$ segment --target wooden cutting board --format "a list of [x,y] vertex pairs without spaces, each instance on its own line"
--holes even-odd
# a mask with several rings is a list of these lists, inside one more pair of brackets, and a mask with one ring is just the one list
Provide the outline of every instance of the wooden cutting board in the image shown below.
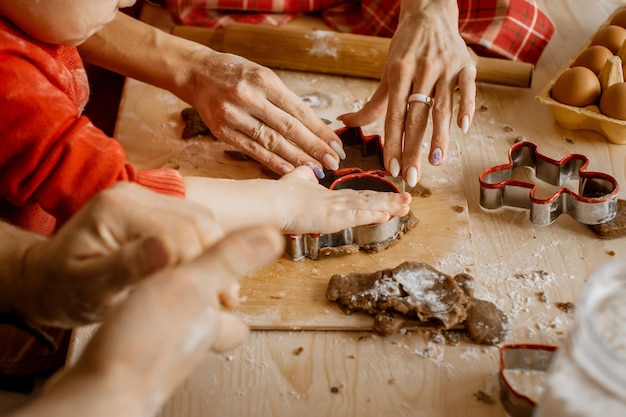
[[[445,164],[439,167],[431,167],[424,159],[421,186],[432,193],[427,197],[414,197],[411,208],[420,223],[394,246],[375,254],[358,253],[335,258],[293,261],[286,255],[273,264],[242,280],[241,302],[236,311],[253,329],[354,330],[371,328],[372,318],[361,314],[345,315],[337,305],[326,300],[325,293],[329,278],[334,274],[347,274],[353,272],[369,272],[394,267],[405,261],[425,262],[451,276],[461,272],[474,272],[474,256],[459,151],[453,135]],[[223,153],[232,147],[207,137],[186,141],[181,138],[183,124],[180,113],[187,105],[166,91],[129,79],[121,103],[116,135],[127,151],[128,160],[141,168],[175,167],[184,175],[198,175],[227,178],[257,178],[266,176],[260,165],[253,161],[236,161]],[[332,122],[331,128],[343,127],[335,119],[340,114],[357,109],[374,91],[378,82],[319,74],[319,79],[297,72],[277,71],[287,86],[311,105],[321,117]],[[364,128],[365,134],[381,134],[384,130],[382,120]],[[324,91],[318,90],[317,85],[324,85]]]

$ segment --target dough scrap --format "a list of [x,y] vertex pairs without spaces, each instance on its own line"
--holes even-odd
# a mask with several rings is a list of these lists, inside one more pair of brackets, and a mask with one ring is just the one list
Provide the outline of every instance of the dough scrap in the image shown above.
[[474,298],[467,312],[467,317],[464,325],[470,339],[479,344],[495,345],[503,341],[503,336],[507,333],[508,321],[507,316],[492,303],[487,301]]
[[210,129],[205,125],[196,109],[190,107],[184,108],[181,112],[181,116],[185,124],[183,129],[182,138],[186,140],[195,138],[199,136],[207,136],[211,135]]
[[426,263],[414,262],[405,262],[392,269],[386,269],[370,273],[353,273],[346,275],[334,275],[330,278],[325,298],[338,304],[347,315],[353,312],[364,312],[374,316],[373,331],[384,336],[396,333],[403,329],[427,328],[452,329],[464,329],[471,340],[480,344],[494,344],[502,342],[508,329],[508,318],[493,303],[475,298],[473,294],[473,277],[464,273],[452,277],[437,270]]
[[406,262],[393,269],[387,269],[368,274],[353,273],[348,275],[335,275],[331,277],[326,295],[329,300],[338,302],[346,312],[361,311],[374,315],[381,313],[399,313],[410,318],[416,318],[423,322],[438,320],[446,330],[466,319],[465,309],[469,300],[453,278],[436,270],[425,263],[412,263]]

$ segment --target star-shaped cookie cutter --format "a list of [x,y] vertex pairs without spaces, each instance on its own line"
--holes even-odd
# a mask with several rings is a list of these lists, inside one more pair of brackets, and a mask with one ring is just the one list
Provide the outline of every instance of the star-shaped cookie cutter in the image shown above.
[[[353,253],[362,250],[372,252],[384,249],[400,235],[403,234],[416,224],[417,220],[411,213],[400,218],[396,216],[381,224],[365,225],[349,228],[331,234],[309,234],[287,235],[286,253],[294,260],[299,260],[305,257],[316,259],[322,256],[330,256],[331,252],[336,255]],[[400,178],[394,178],[383,169],[364,170],[358,167],[350,167],[331,171],[326,169],[325,176],[319,183],[330,189],[343,189],[370,190],[386,192],[399,192],[404,189],[404,181]],[[360,146],[361,156],[366,157],[377,157],[377,167],[383,167],[382,158],[383,145],[381,137],[377,135],[365,136],[360,128],[345,127],[335,131],[342,140],[345,147]],[[351,164],[351,160],[347,159],[341,162]]]
[[[539,225],[550,225],[560,214],[567,214],[581,223],[589,225],[606,223],[616,217],[619,185],[615,178],[605,173],[585,171],[589,164],[589,158],[580,154],[571,154],[558,161],[541,154],[537,150],[537,145],[526,140],[514,144],[509,151],[509,164],[495,166],[484,171],[480,176],[480,205],[487,209],[496,209],[505,205],[520,208],[530,209],[530,218],[533,223]],[[537,179],[561,187],[550,197],[543,199],[535,196],[537,186],[530,182],[512,179],[512,169],[523,166],[533,168]],[[578,194],[562,185],[571,180],[579,180]]]

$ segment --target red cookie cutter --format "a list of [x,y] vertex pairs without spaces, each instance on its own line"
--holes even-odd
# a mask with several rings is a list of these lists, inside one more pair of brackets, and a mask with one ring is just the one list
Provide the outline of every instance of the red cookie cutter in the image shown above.
[[[361,226],[345,229],[335,233],[325,234],[287,235],[286,253],[294,260],[298,260],[308,257],[312,259],[317,259],[321,250],[325,248],[348,246],[361,248],[385,242],[395,238],[401,231],[404,222],[403,218],[393,217],[385,223]],[[404,186],[402,179],[394,179],[384,169],[366,170],[356,167],[342,168],[334,171],[326,170],[324,179],[320,180],[320,184],[334,190],[344,189],[369,190],[398,193]],[[366,157],[376,157],[378,166],[383,167],[383,145],[381,137],[377,135],[365,136],[360,128],[345,127],[335,131],[342,140],[344,147],[353,146],[360,146],[361,156]],[[341,164],[350,164],[351,160],[345,159]]]
[[[365,171],[374,170],[384,170],[383,153],[384,144],[380,135],[365,135],[360,127],[344,127],[334,131],[342,141],[344,149],[358,147],[360,151],[361,156],[369,162],[370,158],[374,160],[366,164],[369,168],[362,166],[358,167]],[[342,175],[343,169],[351,169],[349,168],[344,168],[337,171],[327,170],[324,171],[325,177],[319,182],[323,185],[328,188],[338,177]],[[349,153],[347,158],[340,163],[345,167],[357,167],[357,162],[350,159]]]
[[539,372],[547,372],[557,349],[557,346],[530,344],[513,344],[511,345],[506,345],[500,348],[500,368],[499,372],[500,400],[508,415],[512,417],[531,417],[537,402],[538,398],[533,399],[518,390],[515,385],[510,379],[507,371],[514,370],[518,370],[522,372],[532,371]]
[[[571,154],[558,161],[537,152],[537,145],[526,140],[513,144],[509,151],[509,163],[487,169],[480,176],[480,205],[487,209],[496,209],[505,205],[521,208],[530,209],[530,220],[537,225],[549,225],[560,215],[566,213],[581,223],[589,225],[605,223],[616,217],[619,185],[615,178],[605,173],[585,171],[590,161],[585,155]],[[533,168],[538,179],[561,188],[548,198],[543,199],[535,197],[536,185],[529,182],[512,179],[512,169],[524,166]],[[577,193],[563,186],[569,180],[579,180],[579,189]]]

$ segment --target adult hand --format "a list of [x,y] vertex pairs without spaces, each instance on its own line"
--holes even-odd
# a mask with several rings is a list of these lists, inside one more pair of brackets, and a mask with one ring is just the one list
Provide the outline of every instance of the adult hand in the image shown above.
[[96,195],[50,239],[41,239],[26,251],[21,276],[16,290],[22,315],[38,322],[61,327],[71,327],[101,320],[106,311],[125,297],[132,286],[142,279],[160,268],[193,259],[224,235],[209,209],[182,199],[158,194],[132,183],[118,183],[113,187]]
[[75,414],[76,410],[91,417],[126,416],[154,416],[174,390],[205,356],[207,350],[220,351],[231,349],[244,341],[249,333],[248,327],[238,318],[220,307],[234,305],[238,279],[275,259],[284,249],[284,237],[274,230],[263,227],[239,231],[229,235],[194,260],[161,270],[137,285],[124,302],[110,311],[74,366],[54,376],[43,390],[12,417],[63,416]]
[[287,88],[272,70],[232,54],[214,53],[204,50],[191,56],[197,56],[197,65],[193,66],[195,72],[189,85],[191,96],[190,101],[198,111],[202,119],[217,138],[231,144],[277,173],[284,174],[301,165],[309,165],[320,179],[324,167],[331,170],[338,170],[340,158],[346,158],[341,140],[304,101]]
[[[385,72],[379,86],[371,98],[360,111],[339,116],[340,120],[348,126],[361,126],[374,122],[386,109],[384,159],[385,167],[394,177],[401,174],[410,186],[414,186],[420,178],[420,154],[432,104],[433,126],[429,160],[432,165],[438,165],[442,163],[447,153],[455,90],[458,86],[460,101],[456,122],[463,131],[467,131],[474,115],[476,85],[475,87],[476,69],[466,45],[458,32],[458,8],[456,0],[402,0],[398,27],[391,41]],[[420,101],[408,102],[413,93],[433,98],[430,104]]]

